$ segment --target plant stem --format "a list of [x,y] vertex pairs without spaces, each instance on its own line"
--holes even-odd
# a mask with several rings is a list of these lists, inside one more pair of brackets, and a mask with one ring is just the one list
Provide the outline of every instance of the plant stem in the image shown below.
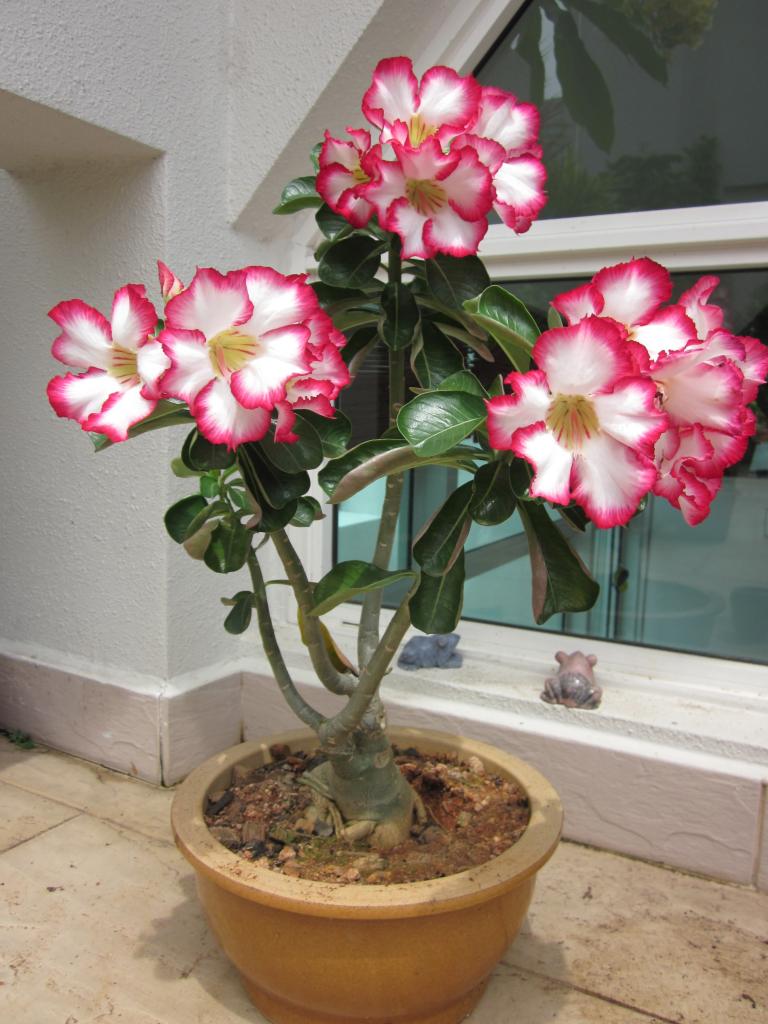
[[270,534],[295,596],[300,614],[300,627],[316,674],[325,687],[334,694],[346,695],[352,692],[355,685],[354,681],[338,671],[331,662],[323,639],[322,625],[319,619],[311,614],[313,603],[313,595],[312,588],[297,553],[284,529],[279,529]]
[[325,720],[322,715],[309,705],[298,692],[291,678],[279,647],[272,622],[263,575],[255,554],[252,550],[248,556],[248,564],[254,592],[254,602],[263,647],[280,690],[289,706],[304,723],[318,733]]
[[[395,537],[405,476],[401,473],[387,477],[375,549],[372,562],[377,568],[388,569]],[[361,671],[371,658],[379,642],[380,616],[383,595],[380,589],[365,595],[363,600],[358,635],[358,660]],[[389,372],[389,428],[395,426],[397,414],[405,399],[405,349],[389,350],[388,354]],[[402,268],[399,237],[391,235],[388,263],[388,278],[390,284],[401,284]]]

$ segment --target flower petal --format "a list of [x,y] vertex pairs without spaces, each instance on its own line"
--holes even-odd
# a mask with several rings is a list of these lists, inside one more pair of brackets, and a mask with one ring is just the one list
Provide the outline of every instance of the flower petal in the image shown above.
[[601,528],[625,525],[634,514],[642,498],[651,490],[658,476],[656,468],[650,459],[603,433],[599,433],[585,440],[580,451],[574,455],[572,496],[584,509],[589,517]]
[[595,396],[593,402],[601,430],[627,446],[645,450],[650,455],[654,444],[668,425],[667,416],[656,408],[656,386],[650,379],[635,377],[621,381],[612,392]]
[[163,391],[159,380],[170,367],[171,362],[160,341],[150,339],[137,349],[137,370],[142,383],[142,392],[145,397],[156,400],[163,396]]
[[75,420],[83,425],[90,415],[99,411],[110,396],[121,389],[114,377],[99,369],[92,369],[83,374],[77,375],[69,373],[63,376],[54,377],[47,386],[47,394],[51,405],[58,416]]
[[673,423],[683,426],[698,423],[705,427],[733,434],[741,433],[743,403],[742,396],[743,375],[731,362],[725,362],[720,365],[701,364],[698,360],[698,353],[684,351],[659,360],[652,372],[653,379],[660,385],[663,392],[663,406]]
[[129,284],[119,289],[114,296],[111,318],[111,333],[113,343],[127,349],[134,350],[154,331],[158,318],[155,308],[146,297],[144,286]]
[[475,116],[481,91],[480,86],[474,78],[459,76],[455,70],[442,66],[434,66],[423,75],[419,90],[418,113],[427,126],[448,126],[456,130],[462,130]]
[[574,463],[574,454],[559,443],[542,422],[516,431],[512,443],[512,450],[519,456],[524,458],[534,466],[535,474],[529,489],[531,495],[561,504],[568,504],[571,498],[571,476]]
[[184,288],[183,284],[162,260],[157,261],[159,283],[163,300],[166,302],[180,293]]
[[190,331],[200,331],[207,340],[225,330],[244,323],[251,317],[253,309],[246,290],[243,271],[233,271],[223,275],[211,268],[198,268],[188,287],[166,305],[166,327]]
[[319,307],[314,290],[307,284],[305,275],[285,276],[269,267],[255,266],[245,270],[246,287],[253,309],[252,317],[243,324],[243,332],[260,336],[275,329],[299,323],[318,311]]
[[705,341],[710,332],[722,327],[724,318],[723,310],[715,304],[707,304],[708,299],[719,284],[719,278],[712,275],[705,275],[689,289],[682,293],[678,301],[695,325],[698,338]]
[[228,448],[233,449],[245,442],[260,440],[268,431],[271,420],[270,411],[264,408],[246,409],[238,403],[231,391],[228,383],[222,379],[211,380],[199,394],[195,403],[194,412],[198,427],[203,436],[215,444],[226,444]]
[[387,124],[391,125],[397,120],[408,122],[416,111],[418,99],[418,81],[414,73],[411,60],[405,57],[395,57],[381,60],[377,65],[372,76],[372,84],[364,95],[362,102],[362,111],[366,118],[378,128],[382,128]]
[[166,395],[178,398],[191,404],[199,393],[215,376],[206,340],[201,332],[166,328],[158,335],[164,351],[171,362],[171,366],[163,375],[158,384]]
[[494,208],[504,223],[518,233],[527,231],[546,203],[547,197],[544,188],[546,180],[546,172],[542,161],[529,156],[504,161],[492,180],[496,195]]
[[647,323],[661,304],[669,299],[672,289],[671,277],[665,268],[651,259],[644,257],[603,269],[595,276],[592,283],[601,293],[604,299],[602,314],[627,326]]
[[531,371],[524,374],[512,372],[507,379],[514,391],[514,395],[501,395],[486,401],[488,416],[487,422],[490,445],[497,450],[511,450],[512,438],[517,430],[545,420],[552,399],[544,373],[540,371]]
[[277,414],[274,437],[275,441],[279,443],[286,442],[291,443],[299,440],[299,436],[292,431],[296,420],[296,415],[290,403],[286,401],[281,401],[276,404],[276,410]]
[[696,340],[696,326],[680,306],[672,305],[660,310],[645,324],[633,327],[632,338],[646,349],[651,359],[656,359],[661,353],[681,350],[689,343]]
[[248,409],[262,408],[272,409],[277,402],[285,398],[286,384],[291,377],[304,374],[308,371],[306,355],[306,343],[309,337],[309,329],[303,325],[292,325],[263,334],[260,339],[262,350],[260,354],[249,360],[243,368],[232,374],[230,382],[232,393],[240,404]]
[[459,258],[476,254],[480,243],[488,228],[488,222],[485,217],[475,220],[465,220],[448,205],[433,215],[424,225],[423,236],[426,247],[432,250],[440,251]]
[[538,134],[540,118],[537,108],[533,104],[519,102],[514,95],[493,87],[483,87],[481,95],[478,117],[471,127],[473,133],[494,140],[503,147],[508,156],[524,155],[535,142]]
[[556,310],[562,314],[570,325],[577,323],[587,316],[598,315],[602,312],[604,301],[602,295],[593,284],[587,283],[567,292],[561,293],[552,300],[552,304]]
[[84,424],[84,429],[104,434],[114,442],[127,440],[129,428],[144,419],[152,412],[156,404],[155,400],[145,398],[142,394],[142,388],[139,383],[127,389],[114,392],[107,400],[100,411],[91,415]]
[[53,341],[52,352],[53,356],[68,366],[105,369],[109,366],[109,358],[111,347],[111,333],[109,324],[102,314],[79,299],[62,301],[47,314],[62,328],[62,333]]
[[398,234],[402,242],[402,258],[431,258],[435,253],[435,247],[426,241],[424,229],[428,219],[411,206],[406,197],[396,200],[390,205],[386,221],[382,221],[382,226],[387,230]]
[[360,195],[372,204],[375,208],[383,227],[388,230],[386,222],[389,218],[389,211],[393,202],[405,197],[405,176],[399,163],[385,160],[379,154],[371,159],[372,168],[375,167],[377,177],[370,183],[360,188]]
[[533,349],[533,357],[537,365],[545,372],[552,394],[575,395],[592,395],[611,390],[620,379],[631,374],[632,365],[619,329],[609,321],[596,317],[588,317],[573,325],[549,330],[540,335]]
[[465,146],[458,151],[459,160],[452,172],[440,182],[452,208],[465,220],[474,221],[485,217],[490,210],[492,205],[491,176],[486,166],[480,162],[476,153],[471,147]]

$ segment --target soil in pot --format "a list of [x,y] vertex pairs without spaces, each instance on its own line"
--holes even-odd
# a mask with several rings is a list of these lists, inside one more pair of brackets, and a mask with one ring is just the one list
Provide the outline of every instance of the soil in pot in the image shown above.
[[427,814],[425,824],[415,824],[407,841],[382,854],[361,843],[334,836],[329,825],[313,816],[312,791],[300,781],[303,774],[321,762],[321,756],[312,752],[293,752],[280,744],[270,749],[273,761],[258,769],[235,768],[230,788],[208,795],[205,820],[214,838],[246,860],[298,878],[346,884],[386,884],[427,880],[461,872],[485,862],[512,846],[524,832],[530,816],[527,794],[514,783],[488,772],[477,756],[463,762],[454,754],[423,755],[413,748],[395,749],[395,762],[423,800]]

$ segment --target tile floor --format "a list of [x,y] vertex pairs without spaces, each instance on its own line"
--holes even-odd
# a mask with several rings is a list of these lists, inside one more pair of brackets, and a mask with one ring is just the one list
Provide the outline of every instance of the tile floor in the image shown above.
[[[171,793],[57,753],[17,749],[0,736],[0,1020],[14,1024],[264,1024],[210,936],[196,902],[192,873],[173,845],[167,822]],[[708,881],[573,844],[564,844],[543,872],[526,928],[503,960],[469,1024],[762,1024],[768,1021],[768,896],[750,889]]]

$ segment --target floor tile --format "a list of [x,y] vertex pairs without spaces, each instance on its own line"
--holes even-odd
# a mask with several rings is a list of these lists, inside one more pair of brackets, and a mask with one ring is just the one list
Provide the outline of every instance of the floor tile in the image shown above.
[[20,789],[0,782],[0,853],[75,816],[78,812],[72,808]]
[[565,842],[542,872],[526,926],[504,960],[508,964],[600,994],[658,1016],[661,1020],[691,1024],[755,1024],[761,1015],[768,1021],[768,896],[748,888],[713,882]]
[[173,792],[76,758],[38,748],[19,750],[0,737],[0,781],[53,800],[152,837],[172,841],[169,818]]

